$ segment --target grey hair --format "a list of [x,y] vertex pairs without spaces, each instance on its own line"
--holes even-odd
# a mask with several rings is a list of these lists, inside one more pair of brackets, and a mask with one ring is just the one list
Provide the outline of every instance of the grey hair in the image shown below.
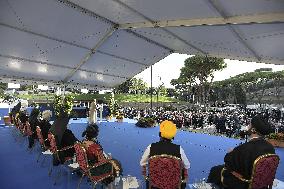
[[42,118],[45,120],[49,121],[52,115],[52,112],[50,110],[46,110],[42,112]]

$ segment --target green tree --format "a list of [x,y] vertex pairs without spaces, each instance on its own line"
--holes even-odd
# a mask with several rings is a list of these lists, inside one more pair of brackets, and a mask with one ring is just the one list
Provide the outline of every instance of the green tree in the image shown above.
[[116,87],[115,88],[115,93],[119,94],[124,93],[131,93],[138,94],[138,90],[140,94],[145,94],[147,89],[147,85],[142,79],[138,78],[132,78],[130,79],[129,79],[124,82]]
[[214,94],[213,95],[216,99],[220,100],[221,99],[225,100],[234,99],[235,102],[241,104],[246,104],[247,99],[254,102],[255,98],[259,104],[262,104],[263,98],[265,95],[265,93],[268,89],[275,88],[275,95],[279,102],[280,98],[281,89],[284,85],[284,71],[274,72],[268,70],[270,69],[258,69],[253,72],[249,72],[238,75],[222,81],[214,82],[213,85],[213,90]]
[[178,94],[176,90],[173,88],[168,88],[166,89],[167,91],[167,96],[170,97],[177,97],[177,93]]
[[184,67],[181,68],[181,72],[179,78],[175,80],[172,80],[171,84],[178,88],[182,89],[189,92],[191,88],[191,86],[195,86],[196,90],[197,98],[199,102],[204,103],[207,99],[213,79],[214,79],[214,72],[217,71],[224,69],[227,66],[223,59],[214,57],[207,57],[198,55],[189,58],[185,60],[185,62]]
[[4,91],[7,90],[8,86],[7,83],[0,83],[0,96],[4,97],[2,96],[4,96]]
[[126,81],[116,87],[115,88],[115,93],[119,94],[124,93],[129,93],[130,89],[132,84],[131,79],[127,79]]
[[137,78],[139,79],[135,78],[132,78],[131,81],[130,91],[135,94],[138,94],[138,92],[141,94],[145,94],[147,87],[147,83],[142,80],[143,79]]
[[278,101],[280,100],[280,95],[282,91],[283,90],[281,90],[283,86],[284,88],[284,70],[282,71],[274,72],[273,76],[272,77],[274,80],[273,86],[275,87],[275,94]]
[[22,91],[33,90],[34,88],[34,86],[32,85],[22,85],[21,83],[19,90]]

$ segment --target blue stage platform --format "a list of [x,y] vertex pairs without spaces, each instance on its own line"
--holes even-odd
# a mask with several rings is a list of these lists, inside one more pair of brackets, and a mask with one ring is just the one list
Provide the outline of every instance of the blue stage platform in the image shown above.
[[[63,178],[58,186],[53,186],[52,179],[47,176],[47,166],[41,166],[36,163],[36,153],[27,153],[26,145],[21,145],[15,142],[11,134],[12,128],[6,127],[0,127],[0,165],[1,169],[0,182],[0,189],[15,189],[20,187],[27,188],[41,188],[45,189],[52,188],[67,188],[67,176]],[[113,157],[121,161],[125,175],[130,175],[142,180],[139,163],[141,157],[145,148],[152,142],[159,140],[158,133],[159,127],[149,128],[139,128],[134,125],[133,120],[125,120],[132,123],[102,122],[99,125],[100,131],[99,140],[106,152],[111,153]],[[203,178],[207,178],[210,168],[215,165],[223,163],[223,159],[227,149],[234,147],[243,141],[228,138],[187,132],[185,131],[179,131],[173,143],[180,144],[184,149],[191,163],[191,167],[189,172],[190,180],[190,184]],[[81,134],[87,125],[85,118],[80,120],[71,120],[69,126],[78,139],[82,139]],[[284,164],[281,160],[276,177],[276,178],[283,181],[284,179]],[[76,188],[79,177],[73,174],[69,184],[71,189]],[[276,149],[277,154],[284,160],[284,149]],[[90,187],[84,182],[81,189]]]
[[[110,152],[113,156],[122,162],[124,173],[132,175],[141,178],[139,163],[144,150],[151,143],[159,140],[158,134],[159,130],[159,127],[147,128],[142,128],[136,127],[133,120],[124,120],[132,123],[102,122],[99,127],[100,129],[99,140],[106,152]],[[194,133],[186,131],[179,131],[174,139],[174,143],[181,145],[190,161],[191,165],[190,171],[190,183],[207,177],[211,167],[219,164],[223,164],[223,159],[228,149],[233,148],[238,145],[243,141],[225,137]],[[87,123],[74,123],[70,124],[70,128],[75,134],[78,139],[82,139],[81,134]],[[283,181],[284,179],[284,172],[279,170],[284,170],[284,163],[281,161],[276,178]],[[280,158],[284,160],[284,149],[277,148],[276,151]]]

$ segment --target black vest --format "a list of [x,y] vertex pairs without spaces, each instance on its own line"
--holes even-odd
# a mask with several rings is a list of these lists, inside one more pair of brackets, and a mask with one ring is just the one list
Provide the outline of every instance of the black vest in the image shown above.
[[181,158],[180,149],[180,145],[177,145],[170,142],[172,141],[162,140],[161,141],[154,143],[151,144],[150,151],[150,157],[157,155],[163,155],[161,154],[171,155],[176,157]]

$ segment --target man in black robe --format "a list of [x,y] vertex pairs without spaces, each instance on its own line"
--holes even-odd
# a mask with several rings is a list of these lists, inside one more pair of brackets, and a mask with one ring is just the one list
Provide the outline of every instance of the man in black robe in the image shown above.
[[31,128],[30,128],[32,132],[32,135],[28,137],[29,141],[29,143],[28,148],[32,148],[34,144],[34,139],[38,138],[37,137],[36,131],[36,127],[39,126],[39,122],[40,124],[38,117],[40,113],[39,109],[35,108],[34,108],[31,113],[29,119],[29,123]]
[[[264,135],[269,134],[271,130],[269,125],[264,119],[259,116],[255,116],[251,121],[251,125],[250,125],[248,130],[248,134],[250,138],[249,142],[243,144],[235,148],[228,153],[226,155],[224,159],[225,165],[216,166],[212,168],[208,177],[208,182],[230,189],[247,189],[249,184],[240,180],[240,179],[236,177],[236,173],[243,178],[249,180],[251,177],[253,165],[254,162],[259,156],[267,154],[275,154],[275,150],[274,150],[273,146],[264,139]],[[225,179],[221,183],[221,172],[224,167],[227,169],[223,172],[223,178]]]
[[21,104],[21,103],[20,101],[17,105],[12,108],[11,112],[12,118],[11,116],[11,121],[13,124],[15,120],[14,120],[16,116],[16,114],[20,112]]

